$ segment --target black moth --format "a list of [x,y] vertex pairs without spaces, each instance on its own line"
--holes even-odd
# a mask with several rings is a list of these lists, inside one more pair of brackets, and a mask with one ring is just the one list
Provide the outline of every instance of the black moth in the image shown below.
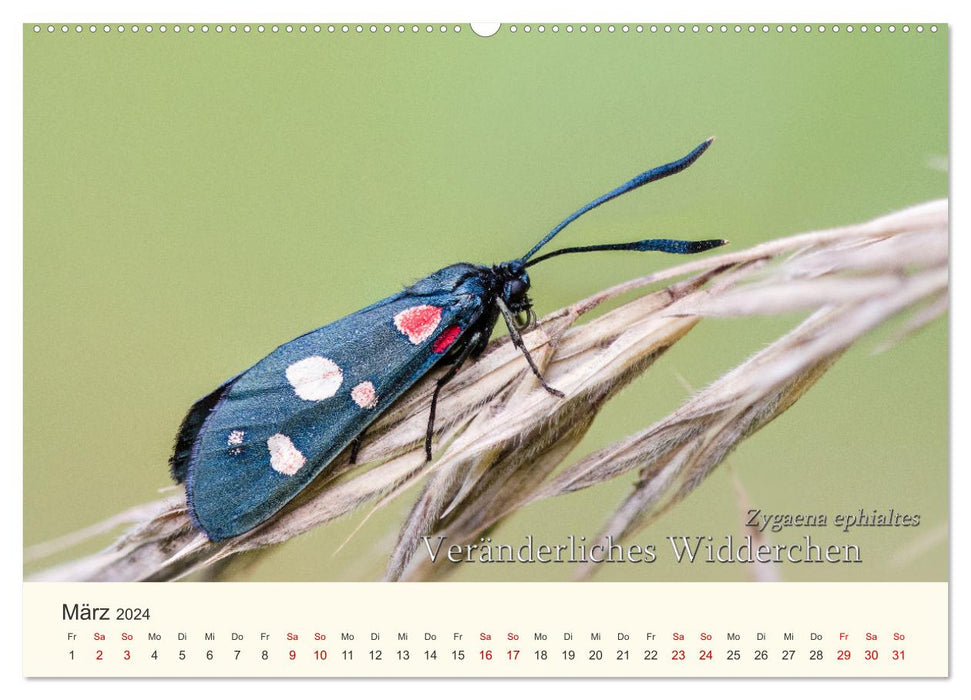
[[196,403],[186,415],[178,435],[170,470],[176,481],[185,483],[189,513],[194,524],[214,542],[239,535],[264,523],[312,481],[348,444],[357,444],[365,429],[407,389],[439,363],[451,365],[438,381],[432,399],[425,444],[426,457],[431,460],[433,430],[438,393],[466,361],[482,353],[501,315],[513,340],[548,393],[563,396],[546,383],[522,341],[520,331],[534,320],[527,268],[557,255],[603,251],[655,251],[689,255],[726,244],[723,240],[686,241],[663,239],[563,248],[534,258],[537,252],[571,222],[588,211],[620,195],[689,167],[712,144],[710,138],[680,159],[645,172],[596,199],[567,217],[523,256],[491,267],[460,262],[439,270],[394,295],[285,344]]

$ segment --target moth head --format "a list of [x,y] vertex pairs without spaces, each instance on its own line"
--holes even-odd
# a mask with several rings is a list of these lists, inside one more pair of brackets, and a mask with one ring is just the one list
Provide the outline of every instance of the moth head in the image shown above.
[[527,294],[530,287],[529,277],[522,262],[518,260],[514,260],[498,265],[496,269],[501,285],[500,294],[503,301],[510,310],[517,315],[517,320],[522,328],[530,325],[534,317],[532,310],[532,303]]

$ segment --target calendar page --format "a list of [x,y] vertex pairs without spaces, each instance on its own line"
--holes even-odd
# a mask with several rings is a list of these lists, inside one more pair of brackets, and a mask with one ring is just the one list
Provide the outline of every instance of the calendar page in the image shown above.
[[949,675],[948,26],[942,23],[767,23],[117,22],[27,22],[23,27],[24,320],[23,673],[29,677],[943,677]]

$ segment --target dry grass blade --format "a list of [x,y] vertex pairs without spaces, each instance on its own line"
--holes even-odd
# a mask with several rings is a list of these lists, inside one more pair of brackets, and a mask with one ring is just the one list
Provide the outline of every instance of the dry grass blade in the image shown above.
[[[516,349],[504,338],[494,342],[483,357],[463,370],[441,394],[435,462],[425,463],[422,444],[431,391],[438,373],[423,380],[369,431],[356,466],[343,454],[297,500],[266,525],[228,542],[212,543],[191,529],[181,499],[152,503],[148,516],[103,552],[41,573],[35,578],[81,580],[168,580],[223,562],[232,555],[280,543],[371,501],[381,507],[424,478],[424,485],[402,527],[388,563],[386,578],[420,580],[444,576],[450,569],[421,555],[424,538],[446,537],[450,544],[474,541],[528,503],[593,486],[636,468],[640,480],[606,525],[601,536],[623,537],[642,527],[689,494],[736,445],[786,410],[862,335],[901,312],[913,311],[903,333],[912,332],[947,310],[947,201],[934,201],[862,224],[779,239],[742,251],[697,260],[612,288],[548,316],[524,339],[551,384],[567,394],[561,401],[539,388]],[[694,396],[670,416],[639,433],[556,472],[607,401],[704,318],[776,314],[796,311],[811,314],[802,324]],[[687,275],[691,277],[628,302],[585,324],[576,323],[602,302],[647,285]]]

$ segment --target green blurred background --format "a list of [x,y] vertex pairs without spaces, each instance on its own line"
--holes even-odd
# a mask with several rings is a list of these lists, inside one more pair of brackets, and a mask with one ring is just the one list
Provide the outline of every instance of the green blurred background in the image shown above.
[[[691,170],[623,198],[573,224],[562,236],[570,245],[649,237],[730,238],[735,249],[792,233],[855,222],[948,193],[947,32],[779,33],[631,32],[502,31],[487,39],[462,31],[368,31],[255,31],[152,31],[46,32],[24,27],[24,414],[24,545],[61,536],[157,496],[169,482],[166,463],[178,425],[189,404],[284,341],[371,303],[441,266],[457,261],[496,262],[520,255],[567,213],[643,169],[679,157],[710,134],[719,139]],[[852,513],[862,508],[921,514],[920,528],[810,531],[820,541],[861,545],[863,565],[784,567],[786,580],[944,580],[948,577],[947,324],[941,320],[886,353],[874,355],[879,334],[855,346],[794,408],[748,441],[693,496],[630,541],[658,544],[658,563],[602,567],[601,580],[747,580],[747,566],[677,567],[664,549],[665,535],[743,535],[733,472],[753,505],[771,513]],[[704,322],[605,409],[574,455],[586,454],[661,419],[686,398],[685,382],[699,389],[798,322],[790,318]],[[338,556],[333,554],[368,509],[305,535],[264,556],[244,577],[255,580],[367,580],[379,577],[396,530],[417,492],[413,490],[368,521]],[[634,481],[632,474],[606,485],[524,509],[492,535],[496,542],[563,542],[569,534],[592,538]],[[615,254],[593,259],[563,258],[530,272],[540,315],[606,287],[677,261],[657,256]],[[570,578],[565,565],[462,565],[458,580],[556,580]],[[27,565],[28,573],[104,545],[107,539]],[[807,531],[789,530],[769,541],[792,542]]]

